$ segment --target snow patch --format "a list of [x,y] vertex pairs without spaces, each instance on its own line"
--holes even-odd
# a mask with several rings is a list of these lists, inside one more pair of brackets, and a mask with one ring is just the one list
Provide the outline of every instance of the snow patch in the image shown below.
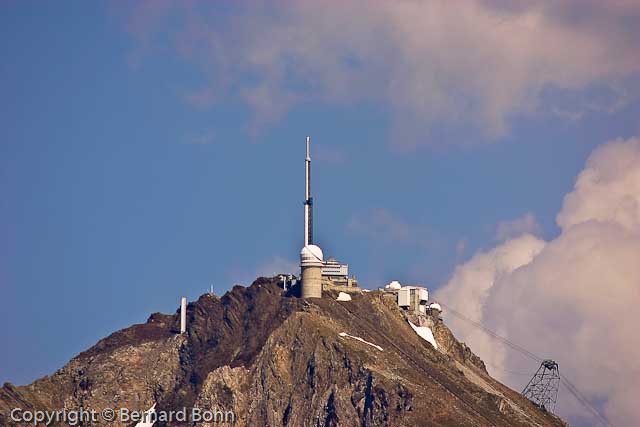
[[432,331],[429,327],[425,326],[418,327],[411,322],[408,322],[414,331],[422,338],[432,344],[432,345],[437,351],[438,347]]
[[340,292],[337,298],[335,299],[338,301],[351,301],[352,299],[350,295],[344,292]]
[[135,427],[151,427],[154,425],[155,421],[154,419],[156,403],[154,403],[152,407],[147,411],[145,411],[143,420],[137,423]]
[[383,351],[383,348],[377,345],[367,341],[359,337],[353,336],[348,334],[344,332],[342,332],[338,334],[340,335],[338,336],[345,337],[346,337],[354,339],[369,345],[376,348],[381,351]]

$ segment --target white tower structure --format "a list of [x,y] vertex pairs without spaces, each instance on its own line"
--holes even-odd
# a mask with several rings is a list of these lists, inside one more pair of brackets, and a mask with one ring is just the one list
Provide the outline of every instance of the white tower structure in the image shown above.
[[311,177],[310,136],[307,136],[306,141],[305,174],[305,190],[304,213],[304,245],[300,254],[301,280],[302,278],[301,293],[301,298],[322,298],[322,278],[323,256],[322,250],[317,246],[313,244],[313,200],[311,194],[311,187],[310,183]]
[[187,301],[186,297],[182,297],[181,300],[181,315],[180,320],[181,318],[181,324],[180,329],[181,333],[185,333],[186,331],[186,319]]
[[321,249],[315,245],[308,245],[302,248],[300,255],[301,265],[301,277],[302,281],[301,294],[302,298],[322,298],[322,276],[323,254]]

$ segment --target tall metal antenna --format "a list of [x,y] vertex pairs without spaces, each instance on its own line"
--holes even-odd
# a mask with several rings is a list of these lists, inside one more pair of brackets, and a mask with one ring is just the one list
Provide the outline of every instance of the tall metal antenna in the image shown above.
[[305,175],[305,190],[304,213],[304,246],[313,245],[313,199],[311,195],[311,168],[310,145],[310,137],[307,135],[306,140]]
[[541,408],[548,411],[553,412],[556,404],[559,386],[561,378],[559,372],[558,364],[552,360],[544,360],[536,372],[523,391],[522,395],[530,400],[535,404]]

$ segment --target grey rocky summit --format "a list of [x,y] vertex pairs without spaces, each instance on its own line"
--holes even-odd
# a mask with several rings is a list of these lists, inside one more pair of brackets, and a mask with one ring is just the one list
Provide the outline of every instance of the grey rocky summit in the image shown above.
[[[237,426],[391,426],[395,427],[438,426],[566,426],[562,420],[538,408],[519,394],[491,378],[480,359],[454,337],[443,322],[435,322],[432,327],[438,350],[415,333],[397,305],[378,292],[354,293],[351,301],[337,301],[331,291],[321,299],[302,300],[287,296],[274,279],[260,278],[248,288],[237,286],[220,298],[207,293],[187,306],[188,326],[186,334],[179,334],[180,325],[179,312],[173,315],[153,314],[146,323],[119,330],[76,357],[55,373],[26,386],[4,385],[0,391],[0,425],[10,425],[9,412],[12,408],[58,410],[119,408],[146,409],[155,404],[158,411],[178,410],[185,407],[216,408],[233,411]],[[90,425],[135,425],[135,423],[100,423]],[[156,422],[158,426],[180,424]]]

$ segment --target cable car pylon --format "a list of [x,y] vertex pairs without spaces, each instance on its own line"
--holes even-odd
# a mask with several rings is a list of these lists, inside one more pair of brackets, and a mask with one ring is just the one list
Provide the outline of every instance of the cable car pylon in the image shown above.
[[561,378],[559,372],[558,364],[552,360],[544,360],[532,378],[522,392],[522,395],[526,397],[542,409],[552,412],[554,411],[557,399],[559,386]]

